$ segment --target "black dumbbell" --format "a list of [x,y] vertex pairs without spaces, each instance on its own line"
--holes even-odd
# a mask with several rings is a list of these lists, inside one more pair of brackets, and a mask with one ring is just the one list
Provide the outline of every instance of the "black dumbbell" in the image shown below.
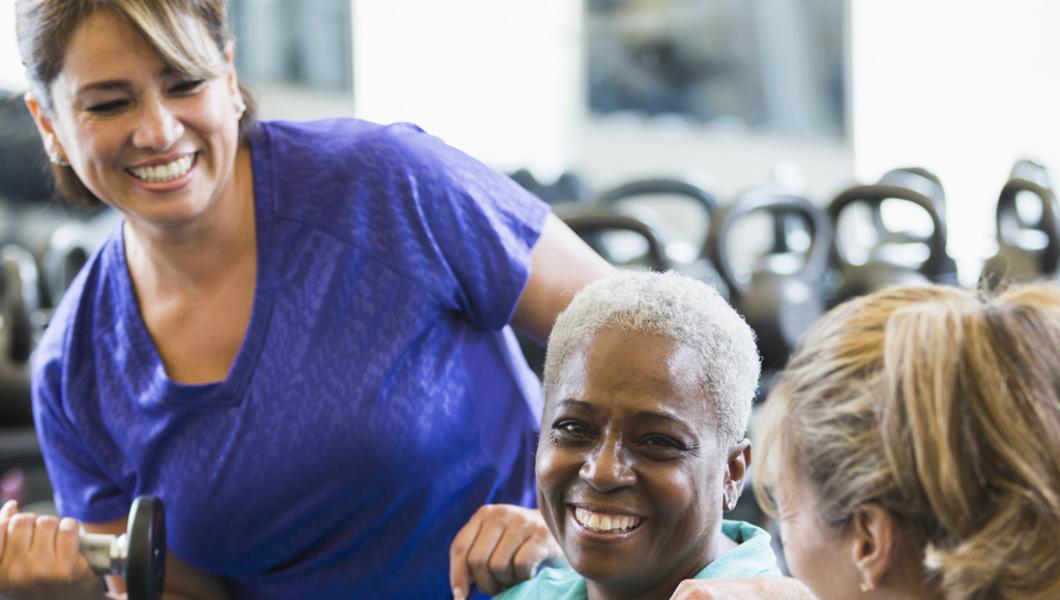
[[80,551],[94,572],[100,575],[119,575],[125,578],[128,600],[160,600],[162,596],[166,553],[166,542],[163,505],[160,499],[149,496],[140,496],[133,501],[126,533],[118,536],[103,534],[82,533],[80,537]]

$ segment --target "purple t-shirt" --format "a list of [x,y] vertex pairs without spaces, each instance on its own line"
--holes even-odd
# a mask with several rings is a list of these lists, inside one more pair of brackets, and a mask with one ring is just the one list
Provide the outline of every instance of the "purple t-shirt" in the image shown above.
[[265,122],[252,142],[258,245],[258,276],[248,332],[225,382],[187,386],[169,380],[141,317],[127,271],[120,227],[82,270],[62,302],[33,358],[35,419],[60,514],[98,523],[125,516],[136,495],[153,494],[165,501],[170,551],[194,567],[226,577],[235,598],[439,598],[448,593],[448,545],[475,509],[487,502],[533,503],[533,455],[540,404],[539,389],[507,326],[529,275],[530,256],[549,210],[510,180],[410,125],[381,126],[351,119],[305,123]]

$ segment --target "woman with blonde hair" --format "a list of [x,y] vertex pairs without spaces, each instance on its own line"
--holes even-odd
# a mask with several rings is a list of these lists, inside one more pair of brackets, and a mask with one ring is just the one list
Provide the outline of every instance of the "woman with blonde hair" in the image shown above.
[[835,598],[1060,599],[1060,289],[1039,285],[1013,288],[986,300],[972,292],[943,287],[893,288],[840,305],[815,325],[767,401],[757,441],[760,467],[754,486],[778,516],[789,568],[824,600]]

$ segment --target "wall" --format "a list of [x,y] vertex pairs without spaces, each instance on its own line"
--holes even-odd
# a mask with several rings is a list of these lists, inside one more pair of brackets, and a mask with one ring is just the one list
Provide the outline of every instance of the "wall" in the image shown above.
[[1055,34],[1060,22],[1060,4],[1046,0],[1011,0],[970,4],[959,0],[852,0],[852,137],[857,175],[871,181],[891,167],[916,164],[934,171],[942,180],[948,195],[950,252],[959,260],[964,281],[973,281],[981,259],[994,252],[994,211],[997,195],[1015,158],[1031,157],[1047,164],[1054,174],[1060,173],[1060,42]]

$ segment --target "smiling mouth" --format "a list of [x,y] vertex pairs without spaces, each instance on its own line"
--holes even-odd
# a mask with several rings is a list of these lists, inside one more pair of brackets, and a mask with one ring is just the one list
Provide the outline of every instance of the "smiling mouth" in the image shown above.
[[178,179],[188,173],[195,161],[197,153],[190,153],[165,164],[140,167],[129,167],[126,171],[141,181],[152,183],[162,183]]
[[578,507],[572,507],[572,511],[575,521],[584,528],[594,533],[611,534],[627,533],[639,527],[644,519],[638,516],[599,513]]

